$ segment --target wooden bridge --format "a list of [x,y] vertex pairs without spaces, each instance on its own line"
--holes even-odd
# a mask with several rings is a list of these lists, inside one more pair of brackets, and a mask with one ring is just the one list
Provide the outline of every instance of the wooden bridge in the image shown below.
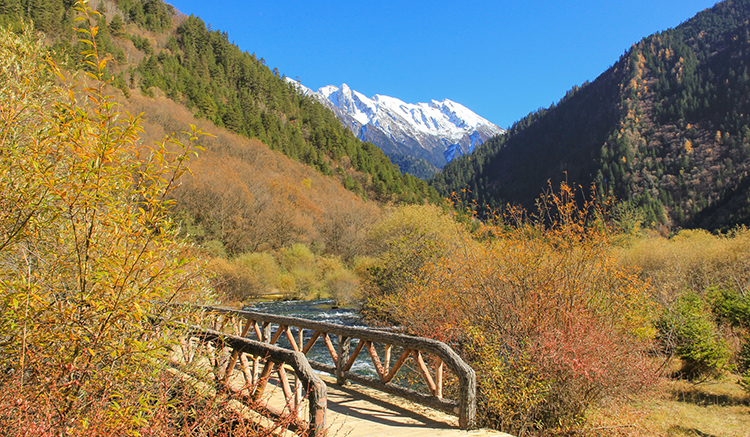
[[184,326],[189,326],[182,338],[181,349],[173,354],[173,361],[183,370],[189,369],[194,377],[230,391],[255,411],[266,413],[290,425],[289,429],[310,436],[330,435],[367,436],[393,435],[418,436],[424,435],[507,436],[503,433],[487,430],[474,430],[476,417],[476,377],[474,371],[446,344],[434,340],[367,328],[357,328],[291,317],[213,307],[202,307],[201,327],[184,320]]

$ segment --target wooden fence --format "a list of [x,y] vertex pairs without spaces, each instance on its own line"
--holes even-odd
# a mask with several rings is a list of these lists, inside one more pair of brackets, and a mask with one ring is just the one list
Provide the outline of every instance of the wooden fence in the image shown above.
[[[295,353],[308,355],[307,360],[312,368],[336,376],[337,384],[343,385],[349,380],[446,412],[457,415],[461,429],[469,429],[475,427],[476,407],[476,373],[446,344],[435,340],[366,328],[350,327],[322,322],[250,311],[242,311],[216,307],[202,307],[205,312],[203,319],[214,332],[232,333],[230,344],[234,349],[224,378],[229,377],[239,359],[244,369],[249,365],[243,359],[242,338],[255,336],[260,344],[273,345],[283,338]],[[395,380],[407,361],[411,362],[423,382],[424,390],[414,389],[421,384],[400,384]],[[356,373],[351,369],[357,358],[364,351],[369,357],[376,372],[376,377]],[[317,342],[323,342],[333,365],[311,359],[308,354]],[[447,370],[452,374],[454,399],[447,399],[444,390]],[[265,367],[261,377],[270,373]],[[258,364],[254,361],[256,372]]]
[[[324,435],[326,423],[327,389],[325,384],[310,365],[304,354],[240,336],[214,330],[192,326],[187,329],[182,341],[179,362],[186,365],[197,364],[192,370],[203,368],[212,373],[214,379],[222,389],[228,389],[250,400],[252,404],[263,408],[278,417],[290,417],[290,425],[312,437]],[[264,396],[269,380],[274,374],[279,382],[285,398],[285,406],[280,409],[269,404]],[[308,421],[302,421],[299,416],[303,405],[304,398],[308,398]],[[231,379],[240,370],[240,383]],[[207,363],[198,363],[202,358]]]

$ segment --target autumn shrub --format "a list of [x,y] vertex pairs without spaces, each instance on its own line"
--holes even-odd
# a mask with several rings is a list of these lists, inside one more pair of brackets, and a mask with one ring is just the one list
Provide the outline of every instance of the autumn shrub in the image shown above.
[[292,299],[331,298],[342,304],[354,304],[360,297],[360,281],[356,274],[344,264],[340,257],[316,255],[305,244],[297,243],[276,252],[249,252],[236,257],[224,258],[220,257],[210,260],[209,269],[214,275],[212,279],[213,285],[227,303],[238,303],[270,297]]
[[320,264],[323,277],[322,280],[321,290],[336,301],[338,304],[349,305],[357,304],[361,298],[361,289],[360,282],[356,274],[345,266],[339,258],[332,257],[320,259]]
[[103,78],[107,60],[99,57],[95,40],[97,28],[85,24],[94,13],[83,0],[77,4],[81,35],[90,48],[83,53],[85,77],[68,78],[47,56],[40,38],[27,28],[17,34],[0,27],[0,207],[0,412],[0,435],[134,435],[147,428],[156,411],[170,408],[157,383],[165,364],[165,351],[172,341],[151,324],[165,313],[165,303],[209,298],[192,246],[180,236],[169,211],[168,195],[184,172],[199,132],[189,131],[187,145],[172,136],[157,144],[144,147],[138,140],[140,120],[120,113],[108,94]]
[[213,282],[214,287],[228,301],[243,301],[256,298],[279,291],[282,271],[275,258],[269,252],[258,252],[254,253],[247,253],[235,258],[214,258],[209,265],[210,270],[214,273]]
[[725,234],[712,234],[704,230],[682,230],[670,238],[652,235],[636,240],[618,250],[621,265],[640,269],[642,278],[652,283],[655,297],[665,313],[660,320],[660,339],[665,350],[674,353],[684,361],[680,375],[694,378],[720,375],[727,365],[739,360],[738,354],[748,332],[748,322],[740,322],[748,305],[747,296],[750,284],[750,231],[743,226]]
[[316,260],[316,256],[306,244],[297,243],[287,247],[283,248],[279,251],[278,258],[281,265],[285,270],[290,271],[298,268],[307,269],[311,269],[315,266]]
[[470,238],[464,228],[456,223],[450,215],[437,206],[429,205],[409,205],[394,209],[370,230],[367,241],[370,253],[377,258],[377,262],[368,262],[365,270],[361,274],[368,297],[368,305],[373,303],[380,317],[384,317],[388,312],[388,296],[398,293],[421,276],[423,267],[429,263],[451,252],[459,251]]
[[315,296],[320,290],[322,279],[316,256],[306,244],[296,243],[289,247],[285,247],[280,250],[277,256],[279,263],[292,281],[288,284],[292,287],[288,287],[285,291],[293,298],[309,298]]
[[689,291],[701,294],[713,287],[737,290],[742,293],[747,293],[750,285],[750,230],[743,227],[723,235],[715,235],[703,230],[682,230],[670,238],[652,235],[640,239],[619,251],[619,260],[623,266],[639,269],[643,278],[652,281],[656,297],[662,305],[668,306],[682,294]]
[[481,398],[480,419],[482,424],[520,435],[573,427],[581,421],[587,408],[605,399],[621,397],[640,389],[653,378],[653,369],[647,356],[651,349],[653,306],[649,296],[649,284],[641,280],[636,273],[619,267],[612,252],[610,230],[605,221],[604,211],[592,202],[578,203],[570,186],[562,185],[560,192],[548,194],[541,199],[539,212],[530,218],[514,209],[502,222],[485,225],[481,241],[458,237],[462,242],[453,249],[425,259],[415,276],[400,289],[390,289],[369,295],[370,304],[414,333],[448,341],[459,347],[477,371]]
[[249,270],[254,274],[261,290],[268,291],[273,290],[277,283],[281,271],[280,267],[272,255],[266,252],[252,253],[243,254],[235,260],[243,268]]

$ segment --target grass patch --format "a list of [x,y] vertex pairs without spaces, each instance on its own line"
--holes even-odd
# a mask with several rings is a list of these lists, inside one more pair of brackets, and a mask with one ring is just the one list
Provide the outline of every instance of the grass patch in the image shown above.
[[630,437],[653,436],[680,437],[684,436],[699,437],[750,437],[750,398],[737,383],[738,375],[730,375],[721,379],[695,384],[682,380],[665,380],[658,385],[654,392],[622,404],[605,406],[591,412],[589,425],[583,434],[594,436],[615,436]]

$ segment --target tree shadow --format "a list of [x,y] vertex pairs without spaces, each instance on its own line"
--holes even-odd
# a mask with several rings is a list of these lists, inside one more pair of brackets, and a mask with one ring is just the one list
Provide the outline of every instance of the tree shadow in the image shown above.
[[676,425],[668,428],[668,436],[672,436],[676,437],[679,436],[702,437],[720,437],[715,435],[703,432],[697,429],[693,428],[689,428]]
[[711,405],[722,406],[733,406],[750,405],[750,397],[743,395],[721,394],[710,393],[698,388],[690,388],[686,389],[676,389],[671,391],[672,398],[680,402],[683,402],[701,406]]
[[[454,425],[432,419],[418,412],[384,400],[376,398],[355,389],[359,385],[353,384],[346,387],[335,385],[329,385],[338,391],[344,396],[336,396],[329,392],[328,409],[348,417],[353,417],[375,423],[402,428],[422,428],[426,427],[436,429],[454,429]],[[411,419],[405,421],[405,417]]]

